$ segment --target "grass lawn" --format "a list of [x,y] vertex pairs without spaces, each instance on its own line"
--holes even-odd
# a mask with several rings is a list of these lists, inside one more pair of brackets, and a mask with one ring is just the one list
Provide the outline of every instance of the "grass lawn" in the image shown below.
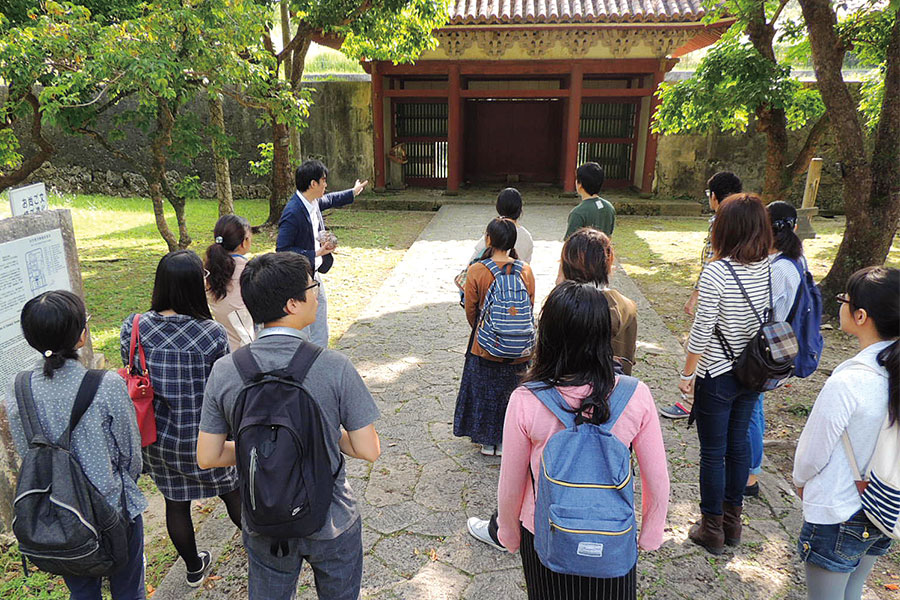
[[[72,212],[88,311],[92,314],[91,331],[95,352],[103,352],[112,368],[120,366],[119,331],[123,320],[132,312],[148,310],[156,265],[168,249],[157,231],[150,201],[142,198],[122,198],[91,195],[51,196],[51,208],[69,208]],[[339,238],[335,267],[325,278],[328,294],[330,334],[332,342],[343,334],[435,213],[428,212],[366,211],[350,208],[326,212],[326,222]],[[34,571],[24,579],[20,557],[14,546],[4,549],[0,542],[0,599],[66,599],[69,593],[60,577]],[[176,558],[175,551],[165,531],[161,500],[157,498],[145,516],[145,547],[148,559],[147,583],[149,591],[156,588]],[[186,211],[189,230],[195,243],[190,247],[200,255],[212,241],[212,230],[218,217],[216,200],[198,200],[189,203]],[[236,212],[254,223],[262,223],[269,212],[266,201],[242,200],[236,202]],[[265,232],[254,236],[251,255],[274,251],[274,232]],[[150,479],[143,477],[140,485],[148,496],[159,496]],[[8,203],[0,202],[0,218],[9,217]],[[174,212],[166,214],[171,226],[175,226]],[[195,526],[202,516],[195,512]]]

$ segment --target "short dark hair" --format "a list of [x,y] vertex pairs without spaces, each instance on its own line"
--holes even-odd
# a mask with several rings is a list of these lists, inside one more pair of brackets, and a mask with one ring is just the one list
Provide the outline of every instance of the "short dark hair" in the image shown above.
[[597,162],[587,162],[578,167],[576,173],[576,180],[584,189],[588,194],[595,195],[601,190],[605,177],[603,168]]
[[255,323],[267,323],[279,320],[288,315],[283,309],[289,300],[293,299],[303,302],[306,298],[306,289],[310,285],[311,273],[310,263],[305,256],[291,252],[279,252],[260,255],[249,261],[242,272],[240,280],[242,298]]
[[711,243],[716,259],[730,258],[741,264],[748,264],[760,261],[768,257],[769,251],[773,244],[772,231],[767,212],[759,196],[752,194],[733,194],[724,200],[718,209],[711,233]]
[[297,189],[301,192],[307,191],[313,181],[317,181],[328,175],[328,171],[324,164],[320,161],[315,159],[311,159],[302,163],[297,169],[295,175],[295,181]]
[[734,173],[726,171],[718,172],[711,176],[707,182],[707,187],[711,193],[715,194],[716,198],[719,203],[723,202],[729,195],[742,193],[742,182]]
[[63,366],[67,358],[77,359],[76,347],[86,326],[86,313],[84,304],[80,297],[73,293],[65,290],[46,292],[26,302],[21,312],[20,321],[24,337],[30,346],[43,354],[50,350],[51,356],[44,355],[43,373],[48,378],[52,378],[55,370]]
[[156,271],[151,303],[151,309],[157,312],[169,310],[198,319],[212,319],[205,290],[203,263],[197,254],[189,250],[179,250],[166,254],[160,261]]
[[502,190],[499,194],[496,203],[496,210],[499,216],[511,219],[516,220],[521,216],[522,210],[522,198],[520,193],[517,189],[509,187]]
[[565,242],[562,249],[561,265],[563,274],[566,280],[603,285],[608,285],[610,269],[614,259],[612,246],[609,237],[603,232],[591,227],[583,227],[574,232]]

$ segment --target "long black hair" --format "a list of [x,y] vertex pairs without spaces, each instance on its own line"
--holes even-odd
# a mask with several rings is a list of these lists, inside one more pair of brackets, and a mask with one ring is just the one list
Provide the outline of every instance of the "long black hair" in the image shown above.
[[849,308],[853,311],[863,308],[873,321],[877,332],[883,340],[894,340],[891,344],[880,352],[877,357],[878,363],[887,369],[889,377],[888,405],[891,425],[900,419],[900,340],[900,269],[877,266],[863,268],[849,277],[847,284],[847,292],[849,299]]
[[486,229],[485,240],[490,239],[490,244],[483,253],[481,259],[487,258],[493,256],[494,250],[509,251],[509,256],[514,259],[518,259],[518,255],[514,248],[517,240],[517,229],[515,224],[512,220],[502,217],[498,217],[491,220]]
[[606,422],[610,415],[608,397],[615,385],[611,339],[611,324],[609,306],[603,292],[596,284],[571,281],[565,281],[554,288],[546,299],[541,313],[536,346],[532,365],[524,377],[524,381],[538,381],[550,386],[568,386],[591,385],[591,394],[582,401],[581,411],[592,406],[590,422],[597,424]]
[[159,262],[156,272],[151,304],[151,309],[157,312],[169,310],[198,319],[212,319],[206,296],[204,282],[204,268],[201,260],[192,250],[178,250],[165,255]]
[[227,293],[229,284],[235,268],[235,263],[232,253],[242,244],[249,234],[251,226],[249,221],[243,217],[235,215],[224,215],[218,219],[214,229],[214,243],[207,248],[206,253],[205,267],[209,273],[206,283],[208,289],[216,300],[221,300]]
[[787,257],[796,260],[803,254],[802,242],[794,231],[798,216],[795,207],[785,201],[776,201],[767,205],[767,210],[771,224],[774,240],[774,247]]
[[46,292],[26,302],[21,312],[21,325],[24,336],[29,345],[44,355],[43,374],[48,378],[52,378],[55,371],[63,366],[66,359],[77,359],[76,347],[86,327],[87,321],[85,306],[80,297],[69,291],[60,290]]

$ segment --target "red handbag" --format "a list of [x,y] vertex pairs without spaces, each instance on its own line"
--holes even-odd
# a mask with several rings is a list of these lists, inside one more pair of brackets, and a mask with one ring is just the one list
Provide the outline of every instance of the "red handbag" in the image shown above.
[[[134,318],[131,335],[128,365],[118,370],[118,374],[124,378],[131,399],[135,407],[137,422],[141,436],[141,444],[143,448],[157,442],[157,431],[155,413],[153,404],[154,392],[152,387],[144,351],[139,339],[139,324],[140,314],[136,314]],[[141,363],[140,369],[136,369],[135,360],[135,351],[137,347]]]

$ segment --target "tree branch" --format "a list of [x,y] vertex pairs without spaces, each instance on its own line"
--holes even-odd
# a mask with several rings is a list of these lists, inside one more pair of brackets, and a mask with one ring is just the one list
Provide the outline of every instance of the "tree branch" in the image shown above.
[[780,4],[773,15],[769,21],[769,25],[773,27],[776,23],[782,12],[786,6],[789,2],[789,0],[781,0]]
[[8,175],[0,175],[0,191],[4,190],[23,181],[43,164],[55,151],[55,147],[43,136],[42,127],[42,115],[38,99],[30,89],[22,98],[32,107],[32,123],[31,132],[32,140],[38,147],[38,151],[31,157],[22,163],[20,167]]
[[86,127],[76,128],[75,132],[86,136],[92,139],[102,146],[104,149],[117,159],[127,162],[137,167],[137,164],[132,156],[130,156],[118,150],[110,144],[103,134],[95,130],[90,129]]
[[817,152],[818,146],[827,132],[829,127],[829,121],[828,114],[826,111],[818,120],[810,130],[805,141],[804,145],[798,152],[793,162],[787,166],[785,175],[790,183],[798,176],[806,172],[810,162]]

